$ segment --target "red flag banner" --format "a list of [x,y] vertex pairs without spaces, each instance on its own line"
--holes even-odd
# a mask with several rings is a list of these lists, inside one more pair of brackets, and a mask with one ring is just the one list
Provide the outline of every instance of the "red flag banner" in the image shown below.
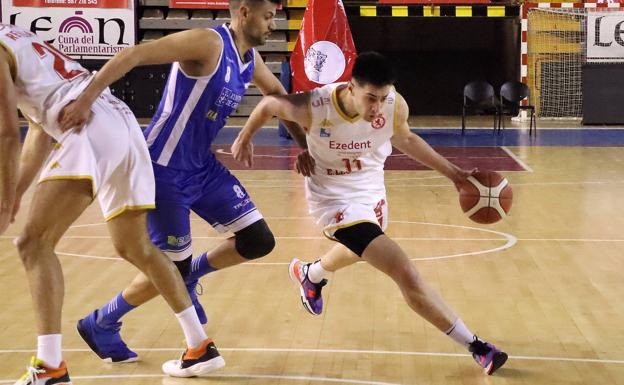
[[304,15],[300,32],[291,56],[292,84],[293,92],[304,92],[323,85],[350,79],[352,68],[357,55],[342,0],[309,0]]

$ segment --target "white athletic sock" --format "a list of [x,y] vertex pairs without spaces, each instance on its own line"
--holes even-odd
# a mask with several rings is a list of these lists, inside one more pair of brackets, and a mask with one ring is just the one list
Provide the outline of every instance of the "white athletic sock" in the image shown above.
[[445,332],[448,336],[456,342],[466,347],[467,347],[472,343],[474,339],[474,335],[466,326],[462,320],[458,318],[450,329]]
[[181,326],[186,339],[187,347],[192,348],[198,347],[203,341],[207,339],[207,336],[199,320],[194,307],[190,305],[190,307],[181,312],[176,314],[176,316]]
[[321,264],[320,259],[310,265],[307,273],[309,280],[313,283],[320,283],[324,279],[330,278],[331,273],[323,268]]
[[37,358],[43,361],[46,366],[52,368],[59,368],[62,361],[62,334],[51,334],[49,335],[41,335],[37,337],[37,341],[38,345],[37,350]]

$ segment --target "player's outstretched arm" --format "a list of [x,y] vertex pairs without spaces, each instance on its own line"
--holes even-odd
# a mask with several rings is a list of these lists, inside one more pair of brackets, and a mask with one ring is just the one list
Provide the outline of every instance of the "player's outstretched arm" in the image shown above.
[[83,127],[90,115],[90,107],[104,89],[119,79],[132,69],[138,66],[172,63],[177,61],[184,62],[209,62],[214,61],[214,67],[217,63],[223,43],[216,32],[206,29],[194,29],[171,34],[154,41],[127,48],[119,52],[98,71],[89,85],[76,100],[64,108],[59,116],[60,128],[64,131],[77,127]]
[[[254,77],[253,79],[254,83],[264,95],[286,95],[287,92],[281,83],[266,65],[257,51],[256,50],[255,61]],[[282,122],[298,145],[303,149],[307,149],[307,144],[305,130],[295,122],[282,120]]]
[[310,93],[297,93],[299,94],[279,95],[271,95],[263,97],[250,116],[231,147],[232,153],[236,160],[243,163],[248,167],[253,166],[253,146],[251,140],[258,130],[262,127],[274,116],[281,120],[290,121],[295,123],[303,127],[309,127],[311,123],[310,104],[309,105]]
[[17,172],[18,171],[19,135],[16,100],[17,98],[12,76],[10,65],[10,54],[0,47],[0,235],[4,232],[8,226],[12,218],[12,213],[15,200]]
[[398,103],[395,119],[395,127],[394,134],[391,140],[392,145],[413,159],[439,172],[450,179],[457,187],[466,181],[466,178],[476,172],[476,169],[468,171],[463,170],[452,163],[438,153],[427,143],[419,136],[410,131],[408,120],[409,114],[409,108],[405,100],[400,94],[396,93],[396,103]]

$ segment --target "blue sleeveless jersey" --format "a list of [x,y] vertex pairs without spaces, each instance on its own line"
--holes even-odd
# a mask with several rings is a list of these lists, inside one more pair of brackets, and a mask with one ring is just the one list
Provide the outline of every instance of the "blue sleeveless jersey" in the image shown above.
[[228,28],[225,24],[214,29],[224,41],[220,59],[214,73],[208,76],[198,77],[189,76],[184,73],[178,62],[173,63],[159,107],[150,124],[144,131],[152,161],[160,165],[180,170],[198,170],[214,165],[217,161],[211,150],[211,145],[218,132],[225,124],[229,116],[238,106],[253,77],[254,69],[254,50],[250,48],[241,61]]

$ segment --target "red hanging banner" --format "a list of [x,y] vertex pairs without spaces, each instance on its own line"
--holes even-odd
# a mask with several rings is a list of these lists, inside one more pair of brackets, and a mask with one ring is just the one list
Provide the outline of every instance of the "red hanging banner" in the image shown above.
[[309,0],[304,15],[300,32],[291,56],[292,92],[304,92],[326,84],[349,80],[354,62],[357,55],[342,0]]

